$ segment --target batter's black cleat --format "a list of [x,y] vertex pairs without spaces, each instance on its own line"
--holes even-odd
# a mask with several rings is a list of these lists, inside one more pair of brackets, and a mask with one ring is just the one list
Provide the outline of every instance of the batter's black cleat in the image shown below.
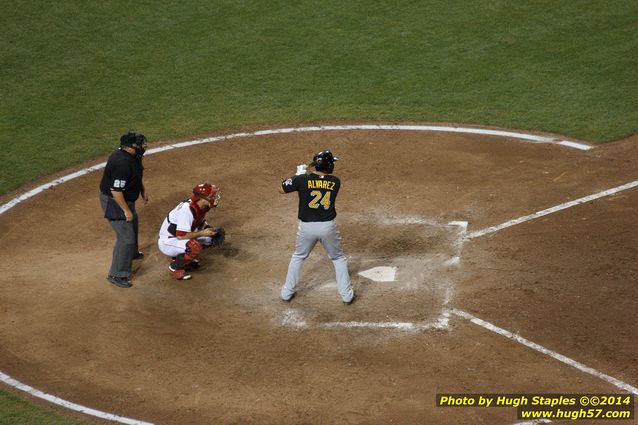
[[140,260],[144,258],[144,253],[141,251],[137,251],[137,253],[133,256],[133,260]]
[[116,276],[108,275],[107,280],[114,285],[123,288],[128,288],[132,286],[132,284],[129,277],[120,277]]
[[347,306],[352,304],[355,301],[356,297],[353,293],[353,297],[349,300],[351,301],[343,301],[343,304]]
[[293,293],[288,299],[283,299],[282,297],[282,301],[285,303],[290,303],[291,300],[295,298],[296,294],[297,293]]

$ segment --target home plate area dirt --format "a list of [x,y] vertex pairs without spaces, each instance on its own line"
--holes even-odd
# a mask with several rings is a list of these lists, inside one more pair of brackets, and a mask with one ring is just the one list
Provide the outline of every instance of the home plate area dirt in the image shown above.
[[[262,135],[166,151],[145,158],[145,180],[152,202],[138,204],[143,261],[136,262],[132,289],[117,288],[106,281],[114,235],[100,212],[97,194],[101,172],[95,172],[56,187],[22,203],[0,216],[2,282],[0,286],[0,371],[45,392],[94,409],[157,424],[516,424],[515,408],[436,407],[436,393],[622,393],[619,387],[449,313],[453,308],[464,311],[630,385],[638,385],[638,233],[636,229],[638,189],[631,189],[477,238],[463,239],[464,231],[475,231],[638,179],[638,152],[636,137],[583,151],[553,144],[536,144],[503,137],[435,132],[361,130]],[[337,202],[338,224],[358,300],[344,307],[337,292],[332,264],[319,244],[305,263],[298,296],[288,305],[278,299],[295,241],[297,196],[278,194],[279,184],[319,150],[330,149],[341,158],[334,171],[343,181]],[[203,252],[202,267],[190,281],[172,281],[167,271],[168,260],[156,249],[157,232],[167,212],[203,180],[219,185],[224,191],[220,207],[208,216],[211,224],[227,229],[227,245]]]

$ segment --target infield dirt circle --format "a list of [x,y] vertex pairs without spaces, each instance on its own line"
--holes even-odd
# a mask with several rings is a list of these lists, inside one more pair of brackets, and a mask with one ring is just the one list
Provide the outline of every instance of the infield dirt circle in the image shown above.
[[[638,385],[638,237],[636,230],[638,188],[631,189],[462,243],[462,228],[449,222],[468,222],[468,231],[481,229],[638,179],[638,146],[636,137],[583,151],[557,145],[528,143],[502,137],[409,131],[335,131],[247,137],[163,152],[145,158],[145,182],[152,200],[147,206],[139,202],[141,248],[147,256],[136,264],[132,289],[115,288],[106,281],[114,235],[101,213],[97,197],[101,170],[65,183],[22,203],[0,216],[0,371],[43,391],[95,409],[158,424],[509,424],[517,422],[515,408],[436,408],[436,393],[620,393],[617,387],[468,322],[445,314],[448,308],[461,309],[631,385]],[[295,242],[297,197],[276,192],[282,179],[294,174],[295,167],[325,148],[340,156],[334,172],[343,182],[337,203],[338,223],[358,300],[346,308],[337,293],[332,265],[318,245],[304,266],[299,295],[288,305],[278,298]],[[227,229],[227,246],[203,252],[203,268],[189,281],[170,280],[167,258],[157,250],[156,237],[163,218],[198,183],[207,181],[223,188],[221,206],[209,216],[209,223]],[[377,282],[357,274],[375,267],[396,267],[393,282]]]

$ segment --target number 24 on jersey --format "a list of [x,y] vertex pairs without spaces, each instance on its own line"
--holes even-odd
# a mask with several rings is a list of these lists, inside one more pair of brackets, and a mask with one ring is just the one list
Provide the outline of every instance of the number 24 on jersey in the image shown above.
[[326,210],[330,209],[331,201],[331,192],[327,191],[324,195],[321,191],[316,190],[309,193],[313,198],[308,205],[310,208],[317,209],[321,205]]

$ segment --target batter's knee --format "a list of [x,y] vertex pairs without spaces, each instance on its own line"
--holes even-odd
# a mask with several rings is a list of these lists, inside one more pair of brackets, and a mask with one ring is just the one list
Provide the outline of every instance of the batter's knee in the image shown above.
[[291,260],[304,261],[309,255],[309,253],[305,253],[301,254],[297,253],[294,253],[291,258]]
[[343,252],[338,252],[340,253],[332,254],[328,253],[328,256],[333,262],[338,261],[347,261],[347,258]]

